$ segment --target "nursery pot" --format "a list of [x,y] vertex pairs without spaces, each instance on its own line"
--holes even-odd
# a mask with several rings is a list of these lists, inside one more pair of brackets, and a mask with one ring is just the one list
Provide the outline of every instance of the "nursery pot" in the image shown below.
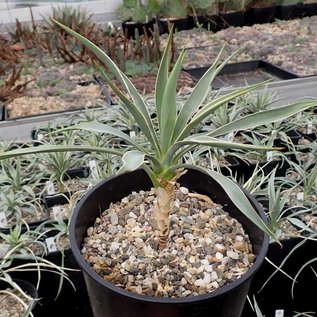
[[[33,298],[33,301],[30,303],[31,311],[34,311],[34,309],[37,303],[38,296],[38,292],[36,286],[27,280],[14,278],[13,281],[26,293]],[[5,281],[1,281],[0,286],[0,290],[3,290],[7,288],[12,288],[10,284],[6,283]]]
[[154,23],[154,19],[151,20],[143,23],[139,22],[127,21],[123,21],[122,24],[122,28],[125,36],[129,39],[131,38],[134,39],[137,37],[137,33],[139,35],[143,35],[146,31],[146,35],[151,36],[151,31],[153,32]]
[[[233,204],[227,196],[224,190],[208,175],[192,167],[179,179],[179,183],[194,192],[207,195],[216,202],[222,204],[227,212],[241,223],[250,238],[256,259],[252,267],[238,279],[208,294],[183,298],[167,298],[144,296],[124,290],[105,280],[93,270],[81,255],[81,249],[88,228],[94,224],[96,218],[107,208],[111,202],[117,202],[128,195],[133,191],[148,190],[153,186],[148,176],[143,170],[139,170],[106,179],[90,190],[80,201],[74,211],[70,225],[70,234],[71,248],[75,258],[83,272],[94,316],[99,317],[149,317],[165,316],[174,317],[205,316],[213,317],[240,317],[252,278],[263,262],[268,248],[268,236],[243,215]],[[266,221],[265,213],[257,202],[250,194],[246,192],[247,197],[264,221]]]
[[[307,239],[293,238],[280,241],[282,246],[274,242],[269,245],[267,256],[270,262],[266,261],[258,271],[253,279],[249,292],[249,297],[252,299],[254,295],[263,316],[276,316],[276,310],[284,310],[284,316],[289,317],[294,316],[294,311],[302,312],[306,311],[317,312],[316,293],[311,291],[316,286],[316,277],[315,272],[317,268],[317,261],[313,261],[308,265],[304,266],[310,261],[316,258],[316,241]],[[253,317],[256,315],[247,302],[243,312],[243,317]],[[286,274],[294,278],[301,268],[303,269],[297,277],[294,287],[294,297],[291,292],[293,282]],[[284,263],[281,268],[282,272],[278,272],[271,262],[278,267],[284,260]]]

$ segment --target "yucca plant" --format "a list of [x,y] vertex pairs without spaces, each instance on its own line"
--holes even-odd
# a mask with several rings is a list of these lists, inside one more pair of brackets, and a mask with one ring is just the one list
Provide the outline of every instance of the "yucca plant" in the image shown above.
[[10,189],[0,193],[0,197],[1,203],[0,210],[3,214],[6,219],[7,224],[0,223],[0,227],[7,227],[19,222],[26,217],[30,220],[34,221],[38,220],[39,217],[44,214],[43,209],[41,206],[39,197],[32,191],[15,191],[12,189]]
[[298,194],[296,199],[300,202],[310,205],[316,206],[317,202],[316,200],[317,190],[317,164],[310,165],[306,162],[301,162],[295,163],[289,160],[290,168],[288,171],[288,175],[287,175],[289,179],[294,185],[297,189],[297,192],[302,192],[302,198]]
[[[300,236],[302,233],[307,234],[307,232],[311,234],[314,233],[300,218],[302,214],[308,213],[313,210],[309,208],[295,208],[298,207],[289,205],[289,201],[295,186],[291,181],[288,181],[284,178],[280,178],[276,176],[277,166],[270,174],[262,191],[267,200],[267,205],[268,225],[278,239],[287,239],[293,236]],[[291,226],[287,225],[288,222]]]
[[44,235],[45,237],[45,232],[41,232],[40,227],[35,229],[36,230],[31,230],[27,224],[24,224],[26,229],[24,232],[22,229],[23,222],[17,224],[6,233],[0,231],[0,242],[8,246],[8,252],[2,257],[5,259],[12,257],[30,259],[36,258],[37,256],[41,256],[46,253],[46,244],[42,241]]
[[[117,95],[127,110],[137,123],[148,142],[146,147],[139,143],[128,135],[110,125],[94,122],[84,123],[72,126],[65,129],[84,130],[95,133],[109,134],[120,138],[131,145],[128,149],[70,145],[40,146],[33,149],[23,149],[15,151],[4,152],[0,153],[0,159],[31,153],[67,151],[86,151],[107,152],[122,157],[123,165],[119,172],[132,171],[141,168],[145,170],[151,180],[157,196],[156,216],[160,234],[160,241],[159,246],[162,250],[167,244],[169,229],[169,216],[172,208],[175,188],[178,178],[185,173],[188,166],[182,162],[183,155],[189,151],[202,146],[251,150],[257,149],[269,150],[274,148],[242,144],[226,141],[221,137],[237,130],[251,129],[255,126],[283,119],[298,112],[316,105],[316,101],[302,101],[282,107],[244,116],[206,133],[192,133],[196,126],[222,106],[242,95],[261,87],[263,83],[247,86],[217,97],[206,102],[211,82],[232,56],[220,64],[220,60],[224,47],[222,48],[214,63],[197,84],[185,102],[180,105],[176,103],[176,85],[186,53],[185,49],[181,52],[171,72],[169,63],[172,37],[171,31],[161,62],[157,76],[155,94],[155,110],[156,118],[151,119],[146,103],[128,78],[102,50],[86,38],[58,22],[53,20],[60,27],[77,38],[77,40],[91,50],[99,60],[103,62],[125,89],[127,94],[119,90],[101,65],[96,63],[97,68],[103,78]],[[224,176],[214,171],[204,170],[222,186],[233,202],[242,212],[267,233],[271,232],[256,212],[239,186]],[[155,129],[154,119],[158,124],[159,128]]]

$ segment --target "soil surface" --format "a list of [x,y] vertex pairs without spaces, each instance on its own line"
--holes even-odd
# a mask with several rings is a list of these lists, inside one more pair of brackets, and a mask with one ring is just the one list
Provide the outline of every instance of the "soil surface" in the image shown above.
[[249,237],[244,231],[241,224],[222,209],[222,206],[215,203],[207,196],[189,192],[187,188],[181,187],[175,192],[176,198],[172,213],[168,244],[160,249],[161,237],[155,217],[156,209],[155,194],[154,190],[134,193],[114,204],[97,218],[94,226],[90,227],[81,252],[94,271],[107,280],[126,290],[142,295],[173,298],[199,295],[209,293],[241,277],[253,264],[255,257]]
[[[317,74],[317,38],[314,31],[317,27],[317,16],[285,21],[278,21],[274,23],[240,27],[230,27],[215,34],[204,29],[195,29],[176,33],[174,38],[177,48],[180,49],[186,44],[188,51],[183,68],[189,68],[210,65],[214,60],[222,46],[226,43],[223,59],[239,49],[239,51],[230,62],[245,61],[262,59],[282,68],[299,76],[308,76]],[[26,59],[24,73],[20,82],[30,81],[23,93],[13,100],[7,103],[7,116],[11,118],[22,117],[50,112],[57,112],[93,106],[105,101],[109,101],[109,95],[106,85],[94,82],[93,72],[90,66],[81,63],[69,64],[61,64],[54,61],[46,62],[44,66],[39,65],[35,57]],[[131,79],[141,94],[153,94],[156,74],[152,73],[136,77]],[[182,72],[178,85],[179,93],[188,91],[194,84],[193,80],[187,73]],[[163,47],[166,42],[167,34],[161,36]]]

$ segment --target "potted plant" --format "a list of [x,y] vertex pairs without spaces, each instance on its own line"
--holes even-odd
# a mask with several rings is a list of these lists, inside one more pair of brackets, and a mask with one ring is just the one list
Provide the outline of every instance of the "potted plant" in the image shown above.
[[[77,262],[83,269],[93,311],[95,316],[150,316],[158,316],[165,313],[169,316],[204,316],[212,313],[218,316],[240,316],[252,277],[264,260],[270,232],[266,226],[263,211],[252,196],[222,174],[202,168],[182,164],[182,155],[198,146],[205,146],[229,148],[272,149],[249,145],[236,144],[219,138],[238,129],[252,128],[259,124],[283,119],[288,116],[315,105],[316,101],[306,101],[246,116],[207,133],[192,134],[193,129],[205,118],[218,108],[237,97],[262,86],[257,84],[239,89],[218,97],[204,104],[212,80],[230,58],[219,64],[221,51],[213,66],[208,70],[185,102],[179,108],[176,102],[176,85],[185,55],[185,50],[181,53],[169,75],[169,62],[172,31],[169,37],[157,76],[155,101],[156,111],[152,119],[142,97],[125,75],[105,53],[81,35],[55,21],[60,26],[89,48],[112,72],[129,94],[129,98],[115,86],[103,68],[97,64],[102,76],[116,93],[122,103],[134,118],[147,141],[140,143],[128,135],[108,125],[93,122],[76,125],[64,129],[104,133],[119,137],[129,144],[125,149],[71,145],[66,146],[39,146],[34,148],[0,153],[0,159],[28,153],[34,153],[64,151],[88,151],[105,152],[122,157],[123,165],[117,176],[110,177],[96,186],[81,199],[72,216],[70,227],[71,248]],[[182,251],[186,264],[182,266],[174,260],[178,252],[174,250],[172,259],[167,255],[173,251],[168,249],[171,237],[181,230],[177,227],[178,215],[173,213],[176,192],[180,200],[193,196],[195,204],[211,207],[213,203],[210,197],[223,206],[227,206],[226,211],[235,219],[242,223],[250,238],[255,257],[253,265],[243,274],[237,272],[241,277],[221,287],[223,281],[210,272],[198,277],[193,277],[194,263],[206,265],[206,270],[212,270],[211,261],[217,261],[215,257],[191,258],[192,264]],[[125,242],[125,248],[131,244],[133,251],[140,242],[143,255],[137,260],[134,254],[129,254],[127,260],[124,254],[129,250],[120,251],[121,247],[117,240],[112,240],[108,246],[113,255],[107,254],[98,259],[86,254],[90,245],[94,245],[94,233],[97,229],[92,227],[97,219],[101,219],[103,210],[121,203],[126,204],[125,213],[119,214],[112,210],[104,214],[110,222],[110,235],[119,239],[120,230],[112,227],[119,224],[123,214],[126,223],[122,225],[133,230],[122,234],[130,239],[140,230],[136,218],[144,223],[143,238],[153,234],[153,239],[149,245],[143,245],[144,240],[138,236],[135,241]],[[141,271],[161,272],[170,261],[181,271],[173,272],[172,266],[168,268],[169,278],[163,273],[156,282],[149,280],[154,294],[157,290],[160,296],[140,295],[146,290],[151,293],[148,287],[132,283],[139,279]],[[140,199],[141,191],[150,191],[152,186],[155,195],[149,192],[149,201],[155,201],[151,208],[155,209],[154,224],[150,223],[153,218],[140,220],[131,207],[143,205],[143,210],[148,209]],[[178,292],[162,286],[167,285],[174,279],[173,274],[178,274],[179,283],[184,283]],[[185,208],[182,223],[182,230],[191,227],[193,221]],[[225,250],[226,263],[237,260],[238,250]],[[162,252],[161,266],[154,270],[156,251]],[[114,266],[119,265],[117,254],[125,263],[121,270]],[[85,261],[82,254],[96,262],[92,266]],[[130,277],[118,276],[118,272],[131,272]],[[82,249],[83,240],[90,237],[87,247]],[[198,251],[188,250],[188,255],[199,254]],[[210,292],[206,291],[206,283],[211,288],[217,288]],[[186,289],[183,285],[194,285],[192,290]],[[203,243],[202,236],[196,234],[196,239]],[[180,236],[177,245],[187,239]],[[123,288],[128,285],[132,286],[131,291]],[[191,231],[187,232],[191,238],[195,235]],[[200,231],[207,227],[202,222]],[[143,267],[133,267],[134,262]],[[246,264],[250,261],[242,255]],[[171,218],[175,221],[176,227],[172,225]],[[103,277],[96,272],[106,273]],[[220,260],[224,255],[217,254]],[[227,278],[236,276],[231,273]],[[207,237],[212,232],[208,229]]]
[[257,24],[270,23],[274,22],[275,18],[277,18],[279,12],[278,8],[279,0],[265,0],[261,1],[255,0],[251,0],[249,4],[249,8],[246,17],[249,25]]
[[202,27],[208,30],[215,31],[215,32],[220,30],[219,22],[217,1],[215,0],[188,0],[188,14],[190,19],[193,20],[191,24],[195,27]]
[[153,1],[147,0],[144,2],[140,0],[123,0],[123,2],[117,7],[116,12],[122,21],[122,25],[123,31],[127,38],[135,38],[137,32],[138,35],[144,34],[144,29],[148,35],[151,35],[151,30],[153,33],[154,17],[155,12],[151,11],[156,9],[154,8],[156,7],[151,5]]
[[250,0],[236,1],[235,0],[229,1],[225,1],[223,0],[218,2],[219,18],[220,16],[221,24],[221,29],[226,28],[230,26],[239,27],[246,25],[245,16],[245,12],[247,7]]
[[5,274],[1,277],[0,275],[0,293],[1,311],[4,316],[33,316],[32,311],[34,311],[38,298],[38,294],[36,286],[26,280],[20,279],[12,279],[10,275]]
[[[267,260],[255,275],[249,291],[249,297],[254,295],[264,315],[275,315],[277,310],[283,310],[286,316],[293,316],[294,312],[312,311],[316,311],[316,304],[310,291],[308,285],[313,286],[316,282],[316,276],[314,272],[317,264],[315,255],[316,243],[316,232],[312,226],[313,221],[305,221],[306,217],[312,218],[315,212],[316,206],[305,207],[300,204],[291,206],[290,202],[293,194],[296,190],[301,181],[299,180],[297,185],[292,179],[285,177],[276,177],[276,167],[257,192],[258,199],[264,202],[265,208],[268,216],[269,226],[279,240],[281,245],[277,244],[275,241],[271,241],[266,258]],[[243,312],[243,316],[255,316],[250,305],[246,305]]]
[[[34,230],[19,223],[7,233],[0,232],[0,292],[1,312],[9,316],[32,316],[40,305],[36,305],[37,302],[43,303],[42,289],[49,289],[55,292],[55,296],[57,296],[63,283],[64,279],[71,281],[65,272],[73,270],[63,266],[61,267],[46,258],[46,255],[50,249],[49,242],[46,238],[49,230],[44,230],[41,225]],[[44,276],[50,275],[57,275],[58,282],[54,286],[46,284]]]
[[157,0],[159,7],[158,16],[160,31],[162,33],[169,33],[170,26],[173,24],[172,30],[177,31],[185,30],[189,29],[189,22],[187,13],[187,5],[186,0]]

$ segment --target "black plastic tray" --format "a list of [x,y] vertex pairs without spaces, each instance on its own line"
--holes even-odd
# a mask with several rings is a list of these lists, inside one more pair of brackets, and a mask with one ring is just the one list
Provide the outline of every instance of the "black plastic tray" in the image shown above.
[[[282,80],[298,78],[299,76],[295,74],[285,70],[279,67],[262,60],[253,60],[249,61],[234,63],[230,63],[224,66],[224,67],[215,79],[212,84],[212,88],[217,89],[228,86],[241,86],[247,84],[252,84],[267,80],[267,79],[278,80]],[[198,81],[208,69],[209,65],[208,66],[202,67],[184,69],[193,79]]]

